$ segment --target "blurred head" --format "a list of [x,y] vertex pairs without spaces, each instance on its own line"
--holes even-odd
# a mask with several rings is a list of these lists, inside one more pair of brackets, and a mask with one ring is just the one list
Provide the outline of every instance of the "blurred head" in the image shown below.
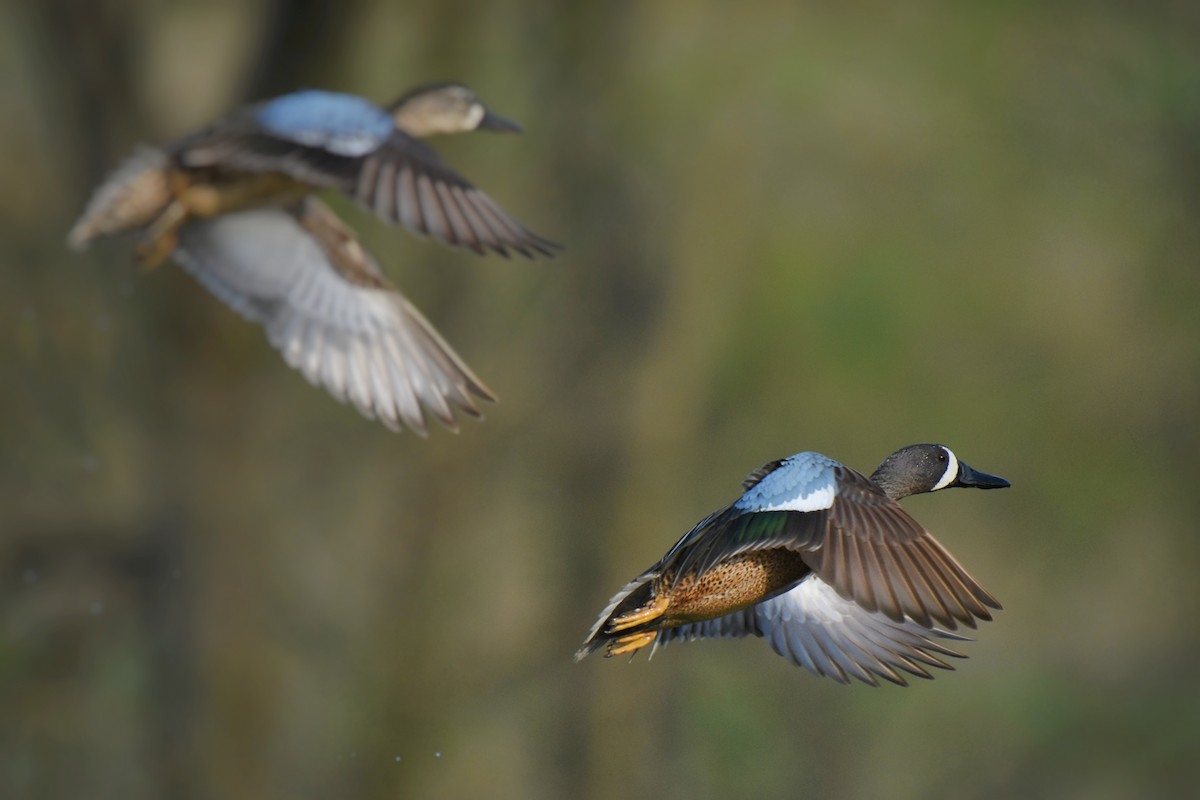
[[488,110],[470,88],[456,83],[441,83],[422,86],[411,90],[388,107],[398,128],[418,138],[442,134],[454,134],[480,129],[498,131],[520,132],[521,126]]

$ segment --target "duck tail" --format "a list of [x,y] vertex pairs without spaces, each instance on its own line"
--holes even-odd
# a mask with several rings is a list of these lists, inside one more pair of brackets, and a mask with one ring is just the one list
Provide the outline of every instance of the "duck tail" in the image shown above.
[[651,600],[653,583],[661,574],[655,569],[651,569],[632,580],[613,596],[589,632],[584,642],[574,655],[574,660],[577,662],[600,649],[609,647],[616,639],[640,630],[643,626],[636,626],[618,631],[611,631],[610,627],[615,617],[621,616],[644,606]]
[[93,193],[82,215],[68,234],[67,243],[73,250],[82,250],[94,239],[100,236],[142,227],[154,220],[170,203],[171,198],[169,157],[161,149],[140,145],[129,158],[120,164]]

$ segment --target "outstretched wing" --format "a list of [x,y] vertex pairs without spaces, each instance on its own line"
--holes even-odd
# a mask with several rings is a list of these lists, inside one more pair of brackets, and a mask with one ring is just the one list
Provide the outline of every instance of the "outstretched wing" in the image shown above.
[[396,127],[390,115],[370,102],[355,96],[328,92],[308,91],[283,96],[239,111],[203,131],[174,143],[170,150],[179,163],[188,168],[215,167],[252,172],[277,172],[314,187],[335,189],[355,198],[379,217],[451,245],[464,246],[483,254],[488,248],[506,257],[510,248],[527,257],[552,256],[561,246],[527,229],[443,161],[434,150]]
[[940,543],[894,501],[888,498],[864,476],[845,467],[838,496],[827,513],[827,525],[821,541],[804,558],[822,579],[869,611],[879,610],[896,621],[906,616],[922,625],[931,626],[931,619],[954,630],[956,620],[975,628],[975,619],[991,620],[988,608],[1001,609],[1000,603],[977,582]]
[[486,194],[445,165],[431,148],[397,129],[380,149],[362,160],[353,174],[353,188],[345,190],[381,218],[449,244],[465,246],[479,253],[489,249],[507,257],[509,248],[530,259],[538,255],[553,257],[562,246],[531,231],[516,220]]
[[422,435],[426,432],[425,408],[450,429],[456,429],[453,407],[473,417],[481,416],[474,399],[495,400],[489,391],[415,307],[389,285],[373,259],[329,208],[311,197],[292,207],[255,209],[188,223],[181,231],[175,255],[183,267],[212,292],[245,317],[264,326],[269,340],[291,365],[342,402],[350,402],[362,413],[398,431],[403,423]]
[[660,631],[654,646],[706,638],[738,638],[752,635],[766,638],[774,650],[794,664],[842,683],[849,683],[852,678],[871,685],[879,685],[879,678],[901,685],[907,685],[904,673],[927,679],[934,677],[925,667],[954,669],[940,657],[966,657],[939,643],[938,639],[967,640],[961,636],[934,628],[925,628],[912,621],[896,622],[879,613],[873,613],[844,598],[821,580],[810,577],[789,591],[758,605],[718,618]]
[[988,607],[1001,608],[995,599],[911,516],[860,473],[816,454],[803,453],[752,473],[744,497],[700,523],[670,551],[661,568],[676,580],[702,574],[724,559],[753,550],[784,548],[800,553],[808,565],[843,597],[850,599],[869,612],[879,611],[897,623],[909,619],[926,628],[936,623],[953,630],[960,622],[974,628],[977,619],[992,619]]

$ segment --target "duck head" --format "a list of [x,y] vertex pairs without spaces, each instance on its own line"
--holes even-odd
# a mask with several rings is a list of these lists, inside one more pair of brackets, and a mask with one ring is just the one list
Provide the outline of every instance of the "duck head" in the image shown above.
[[872,474],[871,480],[893,499],[954,487],[988,489],[1004,488],[1012,485],[1006,479],[974,469],[963,462],[946,446],[938,444],[916,444],[903,448],[888,456]]
[[436,135],[462,133],[480,129],[507,132],[518,132],[522,130],[518,124],[490,111],[470,88],[456,83],[440,83],[422,86],[411,90],[388,107],[397,127],[410,135],[420,138]]

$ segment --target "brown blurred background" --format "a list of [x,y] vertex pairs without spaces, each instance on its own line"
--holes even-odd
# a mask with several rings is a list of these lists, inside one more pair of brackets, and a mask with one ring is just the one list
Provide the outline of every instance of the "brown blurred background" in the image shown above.
[[[1185,796],[1200,778],[1200,692],[1196,689],[1200,407],[1200,17],[1193,3],[820,4],[463,2],[28,0],[0,8],[0,364],[0,796],[16,798],[464,798],[983,797],[1111,798]],[[136,144],[174,138],[246,100],[310,85],[386,100],[433,78],[465,81],[527,133],[437,142],[444,155],[527,225],[569,246],[556,262],[506,262],[428,245],[340,203],[387,270],[503,400],[457,434],[394,435],[305,384],[250,327],[172,267],[140,276],[126,239],[74,256],[61,243],[93,185]],[[686,644],[631,663],[570,657],[608,597],[706,513],[737,496],[740,477],[766,460],[812,448],[867,471],[897,446],[931,439],[1014,483],[1005,493],[951,492],[907,505],[1006,605],[955,672],[905,690],[840,686],[791,667],[759,640]]]

